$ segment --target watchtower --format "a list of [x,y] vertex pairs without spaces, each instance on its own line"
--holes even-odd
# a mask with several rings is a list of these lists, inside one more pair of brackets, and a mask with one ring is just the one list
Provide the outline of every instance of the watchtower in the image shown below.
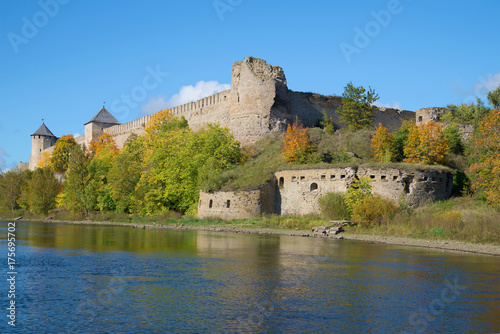
[[106,110],[104,106],[90,121],[85,124],[85,144],[87,148],[88,148],[92,140],[97,140],[103,131],[105,129],[117,125],[121,124],[110,112]]
[[48,129],[46,125],[42,121],[42,124],[35,133],[31,134],[32,140],[32,148],[31,155],[29,161],[29,169],[34,170],[37,166],[41,158],[43,151],[48,148],[55,145],[58,138]]

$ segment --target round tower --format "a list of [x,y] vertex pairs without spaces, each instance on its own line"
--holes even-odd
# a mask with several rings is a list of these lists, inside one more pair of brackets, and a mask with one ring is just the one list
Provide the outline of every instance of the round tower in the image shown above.
[[43,151],[55,145],[58,138],[48,129],[44,123],[43,123],[36,132],[31,135],[32,139],[32,148],[31,155],[29,161],[29,169],[33,170],[37,167],[40,160],[42,156]]

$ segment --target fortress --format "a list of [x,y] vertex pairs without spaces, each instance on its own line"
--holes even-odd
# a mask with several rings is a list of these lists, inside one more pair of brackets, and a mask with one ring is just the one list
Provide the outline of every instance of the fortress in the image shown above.
[[[232,71],[231,89],[223,91],[196,101],[177,106],[170,109],[175,116],[184,116],[192,129],[196,131],[209,123],[218,123],[229,128],[236,139],[245,147],[272,133],[282,131],[297,118],[305,127],[315,127],[325,114],[332,119],[336,129],[344,127],[335,111],[343,103],[340,96],[327,96],[311,93],[296,92],[288,89],[286,78],[282,67],[269,65],[262,59],[249,57],[233,64]],[[306,213],[317,209],[315,198],[327,191],[345,190],[354,176],[368,174],[381,183],[373,190],[394,199],[404,193],[413,205],[419,205],[420,199],[431,200],[446,198],[451,192],[449,172],[439,173],[423,169],[412,173],[403,173],[396,170],[386,171],[369,171],[360,167],[348,170],[310,171],[284,171],[276,174],[276,183],[251,192],[240,193],[222,193],[212,194],[200,193],[199,216],[218,216],[228,218],[237,218],[265,213]],[[145,124],[153,117],[150,115],[122,124],[104,107],[85,124],[85,134],[75,138],[77,143],[88,146],[92,140],[97,140],[102,132],[113,135],[118,148],[122,148],[127,138],[132,134],[140,135],[144,133]],[[398,129],[404,120],[420,123],[424,123],[435,118],[437,108],[420,109],[416,112],[387,108],[375,108],[374,112],[374,129],[380,122],[391,131]],[[58,138],[43,124],[32,135],[32,147],[29,163],[20,163],[19,168],[33,170],[37,167],[44,152],[51,152]]]
[[[197,131],[206,124],[219,122],[223,126],[228,126],[235,138],[243,145],[249,145],[274,132],[286,130],[286,126],[298,118],[304,126],[313,127],[323,118],[322,110],[332,117],[336,128],[343,128],[335,111],[341,104],[341,98],[337,96],[327,96],[311,93],[294,92],[288,89],[286,78],[282,67],[269,65],[262,59],[248,57],[241,61],[233,63],[231,89],[217,93],[194,102],[190,102],[170,109],[175,116],[184,116],[193,130]],[[151,119],[150,115],[122,124],[104,108],[85,124],[85,134],[75,138],[76,142],[88,146],[91,140],[96,140],[102,132],[112,134],[119,148],[123,147],[126,140],[132,133],[139,135],[143,133],[145,124]],[[43,124],[32,136],[32,148],[29,166],[21,165],[32,170],[36,168],[44,151],[52,149],[58,138]],[[415,120],[415,113],[411,111],[386,108],[379,108],[374,111],[374,128],[379,122],[393,131],[400,127],[403,120]]]

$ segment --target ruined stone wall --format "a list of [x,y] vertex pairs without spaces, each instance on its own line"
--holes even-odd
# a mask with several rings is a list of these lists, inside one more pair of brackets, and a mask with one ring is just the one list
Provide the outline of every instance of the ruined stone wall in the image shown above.
[[[428,108],[424,108],[420,109],[415,112],[416,118],[416,124],[418,125],[425,124],[431,121],[440,122],[446,127],[451,123],[441,122],[442,115],[446,112],[447,108],[430,107]],[[473,124],[458,124],[458,128],[461,138],[466,141],[471,137],[473,133],[475,128]]]
[[229,127],[236,139],[244,145],[253,143],[275,131],[282,131],[286,129],[286,124],[292,121],[288,96],[288,90],[285,76],[282,68],[277,66],[271,66],[261,59],[248,57],[243,61],[234,63],[232,73],[232,84],[229,105]]
[[251,191],[217,192],[212,193],[200,191],[197,217],[202,219],[209,218],[234,219],[258,217],[262,214],[261,197],[261,190],[255,190]]
[[416,120],[416,124],[419,125],[427,123],[431,121],[436,121],[436,122],[440,121],[441,116],[446,110],[446,108],[434,107],[427,107],[429,108],[424,108],[420,109],[415,112]]
[[404,198],[410,205],[416,207],[438,200],[442,200],[450,197],[452,188],[452,173],[448,171],[422,168],[411,171],[400,170],[395,168],[371,167],[348,167],[342,168],[303,170],[289,170],[276,173],[281,204],[281,214],[302,215],[312,213],[319,213],[318,198],[329,192],[345,192],[354,178],[369,177],[371,180],[372,192],[388,199],[398,202]]
[[[313,127],[317,126],[318,122],[323,119],[323,115],[322,111],[325,111],[328,116],[332,118],[334,125],[337,130],[346,126],[340,122],[336,109],[342,105],[342,101],[341,97],[335,96],[326,96],[313,93],[306,93],[289,91],[288,95],[290,99],[291,111],[294,119],[296,114],[304,126],[309,127]],[[391,108],[377,108],[374,111],[373,129],[377,127],[380,122],[392,132],[400,128],[403,121],[406,120],[415,122],[415,113],[411,111]]]

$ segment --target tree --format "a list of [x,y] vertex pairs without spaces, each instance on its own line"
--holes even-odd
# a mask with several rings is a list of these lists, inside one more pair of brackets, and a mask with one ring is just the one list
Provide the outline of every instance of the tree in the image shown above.
[[489,102],[494,108],[498,110],[500,107],[500,84],[495,90],[491,91],[487,94],[487,97]]
[[370,183],[371,181],[369,177],[363,177],[359,179],[354,179],[350,186],[347,190],[344,199],[350,213],[352,214],[355,207],[363,202],[365,198],[373,196],[371,190],[372,192],[372,187]]
[[94,209],[97,203],[97,186],[92,179],[88,168],[90,163],[90,156],[85,151],[85,149],[77,145],[70,154],[68,168],[66,176],[66,180],[63,185],[62,203],[71,211],[75,213],[85,213],[87,216],[90,211]]
[[474,133],[469,143],[468,154],[471,164],[467,172],[471,181],[472,189],[482,198],[496,207],[500,207],[500,110],[493,110],[482,121]]
[[0,173],[0,206],[8,210],[14,211],[20,208],[19,201],[21,197],[25,182],[31,177],[31,172],[28,170],[24,171],[20,171],[16,168],[5,172]]
[[464,152],[464,147],[460,133],[460,132],[457,125],[450,125],[443,129],[443,134],[448,140],[450,148],[450,152],[456,154],[463,154]]
[[443,124],[432,121],[421,125],[412,127],[409,133],[408,142],[404,149],[404,153],[406,157],[404,161],[408,163],[427,164],[443,164],[446,162],[447,154],[450,149],[448,138],[443,135]]
[[44,151],[37,166],[39,168],[43,168],[50,167],[51,165],[51,153],[48,151]]
[[138,137],[133,133],[127,140],[123,148],[115,158],[108,175],[108,183],[111,191],[111,195],[116,207],[116,211],[131,213],[135,196],[135,190],[141,176],[142,166],[142,153],[144,149],[143,137]]
[[100,156],[102,150],[106,148],[107,148],[112,151],[108,151],[108,153],[112,153],[113,155],[117,155],[119,151],[116,145],[116,143],[113,135],[102,132],[99,137],[98,140],[92,140],[89,145],[89,150],[88,150],[91,157],[99,157],[99,154]]
[[404,151],[404,147],[407,146],[409,133],[411,128],[415,126],[415,122],[404,120],[400,128],[391,135],[393,136],[394,154],[395,154],[394,161],[398,162],[402,162],[405,158]]
[[447,106],[447,110],[441,117],[441,121],[451,123],[470,123],[476,125],[492,110],[489,107],[485,106],[483,101],[477,97],[476,103],[466,104],[457,105],[453,104]]
[[369,129],[372,128],[373,119],[374,119],[372,104],[380,98],[370,86],[368,91],[361,86],[359,87],[353,87],[352,81],[345,86],[342,96],[342,105],[337,110],[338,115],[339,113],[341,123],[346,124],[349,130]]
[[298,125],[295,123],[291,125],[288,124],[287,130],[283,136],[282,153],[285,157],[286,162],[291,163],[307,163],[308,159],[312,153],[318,149],[311,143],[308,132],[308,128],[304,128],[302,125]]
[[149,122],[146,124],[145,129],[146,133],[150,135],[163,131],[163,132],[171,130],[176,129],[188,128],[188,123],[184,116],[180,117],[182,118],[175,117],[169,109],[165,109],[160,111],[152,116]]
[[134,198],[131,209],[144,215],[157,214],[173,210],[185,213],[195,214],[201,183],[210,175],[219,173],[224,170],[232,167],[240,162],[242,158],[242,154],[239,143],[235,141],[227,127],[222,127],[218,124],[210,124],[196,133],[190,130],[185,119],[170,116],[170,112],[165,111],[146,125],[146,135],[142,138],[143,146],[141,159],[142,163],[142,172],[134,190]]
[[380,122],[375,134],[372,138],[371,143],[374,154],[375,159],[379,162],[384,163],[388,163],[395,160],[396,156],[394,148],[394,141],[392,135],[388,132],[388,128],[384,127]]
[[38,168],[33,173],[31,178],[27,182],[25,189],[28,193],[27,197],[28,201],[29,210],[36,213],[42,213],[46,215],[51,209],[55,208],[56,202],[56,197],[60,190],[60,185],[54,175],[53,171],[48,168]]
[[51,165],[52,170],[58,173],[68,170],[69,158],[70,154],[73,150],[77,144],[74,139],[73,135],[64,135],[58,139],[56,143],[52,152],[50,165]]
[[321,113],[323,114],[323,118],[321,122],[320,120],[320,127],[322,127],[327,134],[334,134],[335,132],[335,126],[332,117],[328,115],[326,110],[322,110]]

